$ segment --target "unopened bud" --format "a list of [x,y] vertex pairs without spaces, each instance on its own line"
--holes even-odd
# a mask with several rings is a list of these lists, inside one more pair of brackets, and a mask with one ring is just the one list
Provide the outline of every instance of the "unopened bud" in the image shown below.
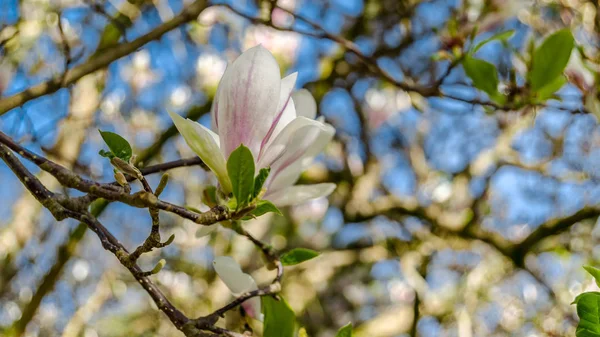
[[127,162],[118,157],[115,157],[111,158],[111,164],[120,171],[124,173],[132,176],[137,178],[137,177],[141,175],[141,174],[137,168],[136,168]]
[[165,259],[161,259],[153,269],[152,268],[151,274],[156,274],[161,271],[164,266],[166,265],[166,261]]
[[129,183],[128,182],[125,176],[122,172],[118,171],[115,171],[114,176],[114,177],[118,184],[124,187],[125,186]]

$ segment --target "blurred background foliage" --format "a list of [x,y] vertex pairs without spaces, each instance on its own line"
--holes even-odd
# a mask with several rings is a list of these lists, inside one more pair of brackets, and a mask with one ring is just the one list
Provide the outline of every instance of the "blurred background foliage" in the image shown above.
[[[262,1],[114,0],[1,0],[0,5],[0,129],[30,149],[42,153],[81,174],[105,181],[112,181],[112,167],[97,153],[103,146],[97,129],[116,131],[133,143],[141,166],[194,155],[172,126],[166,111],[174,111],[208,125],[211,100],[226,65],[251,46],[261,44],[275,55],[284,74],[298,71],[298,87],[308,88],[317,98],[320,115],[337,128],[335,140],[302,177],[301,182],[336,182],[339,188],[329,197],[284,209],[284,216],[264,216],[245,224],[249,231],[283,251],[302,246],[323,252],[319,258],[286,270],[282,292],[310,337],[328,337],[349,321],[354,323],[356,336],[573,336],[577,320],[571,300],[582,291],[598,289],[580,266],[600,261],[600,183],[599,75],[600,11],[596,0],[278,0]],[[181,336],[125,269],[103,249],[97,239],[74,221],[57,222],[34,200],[5,165],[0,165],[0,326],[23,336]],[[207,314],[231,300],[231,294],[211,269],[214,256],[231,255],[260,282],[268,283],[271,277],[251,243],[223,227],[208,237],[195,238],[196,225],[169,214],[161,214],[165,238],[175,233],[175,244],[142,257],[141,265],[150,268],[163,257],[168,264],[154,279],[174,303],[191,317]],[[509,97],[519,97],[532,43],[538,45],[550,32],[570,27],[577,43],[565,72],[569,81],[554,97],[539,104],[497,105],[475,88],[457,59],[472,45],[502,31],[516,30],[506,42],[489,42],[474,55],[497,66],[501,91]],[[151,224],[145,210],[105,203],[93,211],[128,248],[143,242]],[[216,180],[198,167],[175,169],[163,198],[175,203],[201,208],[202,189]],[[192,6],[201,7],[200,15],[179,22],[164,35],[150,36],[160,26],[182,17],[181,11]],[[240,315],[230,311],[221,324],[231,328],[241,325]],[[50,189],[61,190],[60,185],[45,173],[38,176]],[[30,88],[36,88],[15,104],[14,95]],[[149,178],[156,186],[159,176]]]

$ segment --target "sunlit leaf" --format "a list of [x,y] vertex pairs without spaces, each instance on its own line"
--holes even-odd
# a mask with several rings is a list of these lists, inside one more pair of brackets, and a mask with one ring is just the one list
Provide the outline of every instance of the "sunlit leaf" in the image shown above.
[[580,320],[576,330],[576,337],[600,337],[600,293],[596,292],[588,292],[580,295],[576,298],[577,312]]
[[267,213],[271,213],[271,212],[281,216],[282,214],[280,210],[273,204],[270,201],[266,200],[262,200],[258,201],[256,205],[257,205],[255,209],[250,212],[250,215],[244,217],[243,220],[248,220],[253,218],[254,217],[258,217]]
[[499,82],[496,67],[492,64],[486,61],[474,58],[468,55],[466,55],[463,60],[462,63],[466,73],[472,81],[474,86],[478,89],[487,93],[490,98],[494,99],[500,96],[497,89]]
[[583,266],[583,267],[595,280],[596,284],[600,287],[600,269],[596,268],[592,266]]
[[[99,130],[100,133],[104,141],[109,148],[113,155],[127,162],[129,161],[132,155],[132,149],[128,141],[119,135],[113,132],[103,131]],[[108,156],[106,152],[102,151],[100,154],[104,156]]]
[[259,194],[265,182],[268,177],[270,172],[270,168],[261,168],[257,176],[255,178],[254,185],[254,189],[252,195],[252,199],[256,198]]
[[264,316],[264,328],[263,337],[293,337],[295,334],[295,314],[282,297],[278,300],[270,296],[264,296],[262,299],[262,305]]
[[550,98],[561,88],[567,83],[566,78],[562,75],[560,75],[546,85],[538,90],[536,98],[538,102],[542,102]]
[[490,42],[495,41],[505,41],[514,35],[515,31],[516,30],[509,30],[507,31],[501,32],[494,35],[480,42],[472,48],[470,52],[473,53],[477,52],[479,49]]
[[319,252],[312,250],[304,248],[295,248],[281,256],[281,260],[282,264],[287,266],[291,265],[295,265],[300,263],[314,258],[319,256]]
[[352,323],[348,323],[348,324],[339,329],[336,335],[336,337],[352,337]]
[[227,171],[232,184],[233,194],[237,200],[237,204],[236,208],[244,207],[248,202],[254,189],[254,182],[255,166],[253,156],[250,150],[242,144],[235,150],[231,154],[227,162]]
[[532,64],[528,76],[532,91],[536,92],[551,82],[557,77],[562,74],[569,60],[574,44],[574,39],[570,29],[563,29],[547,37],[544,41],[534,52],[532,58]]

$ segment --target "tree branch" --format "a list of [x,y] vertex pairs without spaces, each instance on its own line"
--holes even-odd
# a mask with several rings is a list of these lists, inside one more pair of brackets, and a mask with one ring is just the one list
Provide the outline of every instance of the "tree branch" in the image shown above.
[[117,45],[107,49],[98,55],[92,55],[86,62],[67,71],[62,75],[57,76],[43,83],[34,86],[14,95],[5,98],[0,100],[0,116],[14,108],[18,107],[31,100],[54,92],[75,82],[84,76],[107,66],[114,61],[118,59],[134,52],[149,42],[160,38],[166,33],[182,25],[195,19],[207,6],[207,1],[203,0],[196,0],[193,4],[186,8],[180,13],[172,19],[162,24],[146,34],[130,42]]

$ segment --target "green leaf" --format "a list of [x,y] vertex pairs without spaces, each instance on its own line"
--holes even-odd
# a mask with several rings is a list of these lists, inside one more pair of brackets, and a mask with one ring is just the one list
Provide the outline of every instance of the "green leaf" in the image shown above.
[[352,323],[348,323],[348,324],[339,329],[336,335],[336,337],[352,337]]
[[262,299],[262,305],[264,316],[264,326],[263,337],[293,337],[295,334],[295,314],[282,297],[281,296],[279,301],[270,296],[264,296]]
[[110,151],[106,151],[102,149],[99,151],[99,155],[103,157],[109,158],[113,159],[112,158],[116,156]]
[[594,277],[596,283],[600,288],[600,269],[596,268],[592,266],[583,266],[583,267],[590,275]]
[[274,213],[281,216],[282,214],[280,210],[273,204],[270,201],[266,200],[261,200],[257,202],[257,207],[246,216],[241,219],[244,220],[249,220],[253,218],[254,217],[258,217],[267,213],[273,212]]
[[562,74],[569,60],[574,44],[574,39],[569,29],[564,29],[556,32],[548,37],[534,52],[532,58],[532,64],[528,75],[528,79],[531,86],[532,91],[536,92],[551,82],[557,77]]
[[576,330],[576,337],[600,337],[600,293],[596,292],[588,292],[580,295],[576,298],[577,308],[577,313],[580,319],[579,323]]
[[[99,130],[100,133],[104,141],[107,145],[111,151],[113,155],[129,163],[129,161],[132,155],[132,149],[129,143],[124,138],[117,134],[112,132],[104,131]],[[100,154],[103,156],[107,156],[107,152],[101,152]]]
[[502,32],[501,32],[494,35],[480,42],[471,49],[470,53],[472,54],[476,52],[482,47],[488,43],[496,40],[501,41],[505,41],[514,35],[515,31],[516,30],[510,30]]
[[254,190],[254,180],[255,166],[253,156],[250,150],[242,144],[235,150],[231,154],[227,162],[227,171],[232,184],[233,194],[237,201],[237,208],[243,207],[248,204],[248,202]]
[[491,99],[501,97],[497,89],[499,81],[498,78],[497,71],[494,65],[486,61],[474,58],[466,54],[462,62],[467,76],[473,81],[473,85],[478,89],[487,93]]
[[552,97],[560,88],[567,83],[566,79],[563,75],[559,75],[552,81],[537,91],[536,100],[538,102],[542,102]]
[[261,168],[259,172],[254,181],[254,188],[251,199],[255,199],[260,193],[261,189],[270,173],[270,168]]
[[96,50],[103,50],[118,43],[118,42],[122,35],[121,32],[117,26],[111,23],[106,26],[102,34],[98,45]]
[[202,195],[202,199],[203,203],[209,207],[215,207],[218,203],[217,194],[217,190],[215,186],[207,186],[203,191]]
[[312,250],[304,248],[295,248],[286,253],[281,256],[281,260],[282,264],[286,266],[295,265],[314,258],[319,256],[319,252]]

